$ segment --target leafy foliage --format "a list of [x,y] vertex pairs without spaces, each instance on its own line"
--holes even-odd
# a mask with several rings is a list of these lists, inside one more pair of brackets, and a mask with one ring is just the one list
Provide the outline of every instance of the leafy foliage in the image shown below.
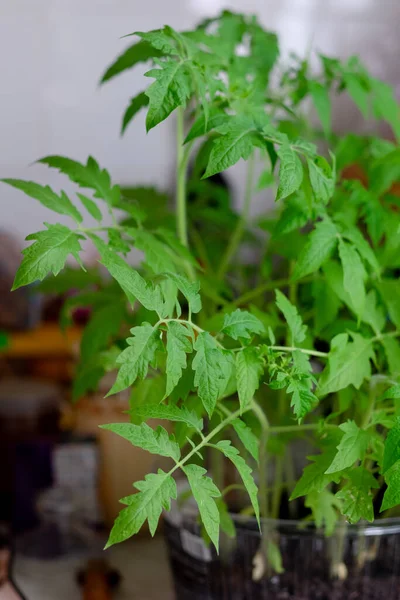
[[[206,534],[218,550],[220,528],[232,537],[236,529],[230,516],[229,483],[247,489],[251,505],[243,508],[257,517],[277,517],[286,492],[330,535],[340,514],[350,523],[371,519],[380,511],[400,511],[399,425],[400,405],[400,294],[399,281],[400,221],[397,191],[400,178],[400,111],[391,88],[370,75],[356,56],[343,62],[320,55],[320,68],[316,76],[307,60],[293,56],[271,75],[280,57],[277,37],[263,28],[254,17],[225,11],[188,32],[177,32],[170,27],[132,34],[136,39],[103,74],[103,83],[142,63],[150,63],[147,88],[131,99],[122,120],[122,133],[143,108],[148,131],[177,111],[177,173],[175,210],[168,194],[148,187],[119,187],[92,156],[84,163],[56,155],[43,158],[40,162],[63,173],[77,186],[76,202],[69,196],[33,182],[10,179],[2,180],[61,216],[72,218],[73,227],[49,223],[44,230],[29,236],[13,289],[45,279],[42,290],[66,292],[72,287],[80,292],[66,301],[61,320],[66,327],[76,306],[90,306],[91,316],[84,331],[73,393],[76,398],[95,388],[104,374],[119,368],[110,394],[130,388],[130,422],[104,426],[137,447],[170,460],[171,470],[154,472],[135,484],[136,492],[122,501],[125,506],[116,521],[107,545],[122,541],[138,532],[146,520],[153,535],[162,512],[178,496],[174,476],[179,472],[186,477]],[[387,120],[398,142],[351,134],[340,138],[331,129],[333,97],[345,92],[364,116]],[[220,173],[242,160],[249,160],[244,209],[239,215]],[[254,162],[263,162],[258,190],[276,189],[276,210],[253,218],[251,202],[256,186]],[[70,257],[80,262],[81,243],[94,243],[102,268],[71,275],[71,268],[60,274]],[[292,466],[293,442],[304,437],[316,447],[299,480],[293,483]],[[226,490],[206,473],[207,452],[222,454],[231,464]],[[270,568],[283,571],[277,536],[271,535],[265,548]],[[315,132],[303,115],[311,98],[322,131]],[[174,433],[145,423],[151,418],[173,422]],[[144,257],[135,268],[130,265],[131,249],[139,250]],[[96,227],[84,227],[86,215],[96,220]],[[276,473],[272,491],[265,476]],[[254,478],[250,465],[258,465]]]

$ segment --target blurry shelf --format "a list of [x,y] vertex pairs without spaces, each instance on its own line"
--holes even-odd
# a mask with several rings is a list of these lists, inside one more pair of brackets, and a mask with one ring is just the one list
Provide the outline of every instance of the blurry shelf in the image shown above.
[[8,357],[24,358],[50,356],[54,357],[67,356],[71,356],[75,351],[80,341],[82,332],[81,328],[75,326],[68,328],[63,332],[57,323],[44,324],[35,329],[23,332],[17,332],[9,335],[9,345],[0,351],[4,355]]

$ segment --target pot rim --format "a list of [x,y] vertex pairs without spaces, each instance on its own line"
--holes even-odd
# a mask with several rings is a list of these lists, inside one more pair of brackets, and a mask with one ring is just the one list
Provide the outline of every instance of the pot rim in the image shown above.
[[[358,535],[371,536],[400,533],[400,517],[385,518],[378,519],[373,522],[361,521],[355,524],[351,524],[346,521],[338,520],[335,525],[334,533],[339,531],[345,529],[347,535]],[[323,533],[323,528],[316,526],[315,522],[310,520],[289,519],[260,518],[261,529],[267,530],[278,529],[284,529],[287,533],[296,531]],[[171,512],[165,512],[165,519],[172,524],[183,526],[185,519],[191,521],[197,518],[198,512],[194,506],[179,507],[175,505]],[[229,513],[235,523],[243,527],[249,524],[249,530],[256,532],[260,531],[255,517],[251,515],[242,515],[234,513]]]

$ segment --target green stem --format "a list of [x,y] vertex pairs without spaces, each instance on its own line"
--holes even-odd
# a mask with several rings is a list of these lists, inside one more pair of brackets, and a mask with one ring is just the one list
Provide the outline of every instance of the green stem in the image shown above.
[[329,356],[329,353],[312,350],[300,348],[292,346],[268,346],[268,348],[272,350],[288,352],[299,351],[304,354],[317,357],[325,358]]
[[[177,231],[180,242],[187,248],[189,247],[188,239],[187,220],[186,191],[186,177],[187,167],[190,155],[190,146],[184,147],[184,108],[180,106],[177,110],[177,122],[176,137],[177,146],[176,150],[177,158],[176,206]],[[195,276],[193,266],[187,262],[186,267],[187,272],[190,279],[194,279]]]
[[267,518],[269,513],[268,504],[267,469],[267,445],[269,432],[270,428],[268,419],[261,407],[253,400],[251,408],[261,424],[261,433],[259,443],[259,492],[260,514],[262,518]]
[[[196,455],[199,450],[208,445],[210,441],[232,421],[238,417],[243,412],[240,409],[232,413],[217,426],[206,436],[202,439],[200,443],[190,451],[187,455],[177,462],[171,469],[167,475],[172,475],[175,471],[184,466],[192,457]],[[246,409],[250,411],[250,408]]]
[[280,456],[276,458],[275,464],[274,483],[274,488],[272,496],[271,509],[271,517],[276,520],[279,516],[279,512],[281,500],[282,490],[283,467],[284,463],[283,464],[284,457]]
[[246,226],[248,222],[253,188],[253,181],[255,161],[253,152],[249,159],[248,164],[245,195],[243,210],[230,239],[228,246],[220,264],[217,274],[220,279],[223,279],[227,271],[232,260],[236,253],[242,238]]
[[[269,429],[270,434],[287,433],[302,431],[311,431],[319,429],[322,426],[318,423],[313,424],[303,424],[284,426],[270,426]],[[337,428],[337,426],[332,424],[324,424],[324,427],[330,429]]]
[[[276,280],[269,281],[247,292],[238,298],[232,303],[234,306],[238,306],[246,304],[250,301],[256,298],[266,292],[286,287],[286,286],[290,285],[290,278],[284,278]],[[310,276],[302,279],[300,283],[308,283],[315,280],[315,276]]]

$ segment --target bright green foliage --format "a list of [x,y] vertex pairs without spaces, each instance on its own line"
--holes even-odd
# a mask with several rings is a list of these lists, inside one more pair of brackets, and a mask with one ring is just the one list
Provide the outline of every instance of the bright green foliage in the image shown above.
[[64,192],[57,194],[48,186],[43,186],[35,182],[12,179],[3,179],[2,182],[22,191],[29,196],[39,201],[45,207],[59,214],[68,216],[75,220],[78,224],[82,222],[82,216]]
[[239,309],[238,308],[235,312],[225,315],[222,332],[230,336],[235,340],[244,339],[250,339],[251,335],[249,334],[261,334],[265,332],[264,327],[260,320],[250,313]]
[[185,325],[184,325],[174,321],[168,324],[166,350],[167,348],[167,357],[166,368],[167,380],[166,395],[168,397],[181,378],[182,372],[187,366],[186,354],[192,351],[191,333]]
[[246,117],[245,118],[228,123],[217,128],[218,132],[223,134],[214,142],[207,167],[204,177],[209,177],[227,169],[235,164],[242,158],[247,161],[253,150],[254,145],[258,145],[258,137],[252,120]]
[[333,480],[336,484],[340,478],[340,474],[326,472],[332,463],[336,455],[337,451],[335,441],[336,437],[331,436],[323,446],[321,453],[317,455],[308,457],[313,462],[304,468],[303,473],[292,492],[291,499],[295,499],[301,496],[312,493],[321,493]]
[[279,180],[279,184],[276,201],[281,200],[295,192],[300,188],[303,178],[303,167],[300,159],[295,151],[288,145],[282,145],[278,152],[278,155],[280,159]]
[[101,427],[110,431],[120,436],[128,441],[133,445],[154,454],[171,458],[178,462],[180,456],[180,452],[178,444],[171,438],[166,430],[160,426],[154,430],[145,423],[143,423],[139,426],[131,423],[116,424],[102,425]]
[[188,479],[193,495],[199,507],[200,515],[206,531],[208,535],[218,551],[219,541],[219,534],[220,514],[215,499],[220,496],[220,492],[210,478],[206,474],[206,470],[198,465],[190,464],[182,468]]
[[[149,406],[146,402],[146,405],[134,409],[134,415],[146,418],[147,419],[166,419],[166,420],[184,423],[189,426],[199,431],[203,430],[203,420],[197,416],[195,412],[184,406],[180,408],[173,405],[165,405],[161,404]],[[148,382],[152,380],[144,380]]]
[[350,523],[357,523],[360,519],[364,519],[370,522],[374,521],[373,498],[373,494],[372,490],[379,488],[379,484],[369,471],[363,467],[358,467],[348,472],[348,483],[336,494],[336,498],[342,502],[341,508],[342,512],[347,518]]
[[194,345],[194,349],[196,353],[192,363],[192,367],[195,372],[194,384],[198,389],[198,394],[209,416],[211,416],[215,408],[217,400],[222,393],[221,382],[226,381],[226,376],[229,377],[231,364],[227,356],[218,346],[214,338],[207,332],[202,332],[198,336]]
[[125,133],[126,129],[132,120],[139,111],[142,108],[148,105],[149,101],[149,97],[143,92],[140,93],[132,98],[124,114],[122,123],[121,128],[121,134]]
[[329,93],[326,87],[317,81],[311,80],[309,83],[310,93],[318,115],[325,133],[327,136],[330,132],[331,128],[331,102],[329,97]]
[[146,475],[145,480],[135,483],[138,492],[135,494],[123,499],[123,503],[128,505],[120,513],[115,522],[107,543],[106,548],[116,543],[122,542],[138,532],[146,520],[148,520],[151,534],[154,535],[163,509],[170,510],[171,503],[171,499],[176,499],[177,495],[176,484],[173,478],[168,474],[159,469],[157,474],[153,473]]
[[239,400],[241,409],[245,410],[250,404],[256,391],[259,387],[260,379],[264,369],[264,363],[263,359],[254,347],[248,347],[237,353],[236,358],[236,377]]
[[101,81],[103,83],[118,75],[124,71],[133,67],[140,62],[146,62],[150,59],[161,55],[162,53],[145,41],[139,41],[132,45],[124,52],[116,60],[107,70],[104,74]]
[[319,156],[312,160],[308,158],[307,162],[309,170],[310,183],[316,200],[319,204],[319,201],[326,205],[333,195],[334,191],[336,175],[334,162],[332,167],[324,157]]
[[114,394],[131,386],[138,378],[145,379],[149,367],[155,360],[157,350],[160,346],[160,332],[154,327],[148,323],[144,323],[140,326],[136,327],[131,330],[133,336],[127,339],[128,346],[118,357],[117,362],[120,366],[116,381],[108,394]]
[[365,379],[369,378],[371,374],[371,365],[370,360],[374,358],[373,348],[370,340],[363,337],[359,334],[353,333],[351,342],[347,333],[341,333],[334,338],[331,343],[331,347],[328,359],[328,364],[325,368],[319,380],[318,391],[320,396],[340,390],[352,385],[358,389]]
[[313,518],[317,527],[324,527],[327,536],[333,533],[338,517],[338,510],[341,506],[340,500],[328,490],[325,489],[320,492],[312,492],[306,496],[305,506],[311,509]]
[[383,460],[382,469],[382,473],[385,474],[400,458],[400,417],[397,417],[396,424],[389,432],[385,441]]
[[252,431],[250,427],[245,424],[244,421],[238,418],[233,420],[231,424],[239,438],[242,443],[246,449],[256,461],[258,461],[259,451],[258,446],[258,442],[257,438]]
[[[177,495],[175,476],[187,475],[190,494],[198,504],[203,533],[218,549],[219,529],[233,537],[236,528],[229,515],[232,485],[236,488],[239,474],[252,504],[236,507],[259,518],[277,517],[287,496],[297,500],[293,506],[331,534],[341,513],[347,521],[370,520],[381,510],[399,509],[400,327],[400,205],[396,192],[400,176],[400,152],[396,142],[352,134],[342,137],[331,131],[332,104],[338,94],[346,93],[365,116],[386,121],[400,140],[400,109],[391,88],[371,76],[356,56],[344,62],[319,55],[318,75],[313,71],[314,61],[293,56],[280,58],[277,36],[263,29],[255,17],[225,11],[188,32],[177,32],[170,27],[133,34],[138,40],[121,54],[102,77],[105,82],[141,63],[150,64],[141,92],[130,101],[123,118],[122,132],[143,108],[149,130],[170,116],[177,109],[175,198],[154,188],[137,185],[121,189],[91,156],[85,164],[56,154],[39,161],[67,176],[77,187],[72,196],[35,183],[8,179],[4,181],[60,215],[73,219],[72,227],[46,223],[46,229],[27,237],[34,243],[25,249],[13,288],[43,280],[40,291],[67,293],[72,288],[80,291],[67,299],[60,318],[64,328],[72,323],[76,307],[90,306],[91,314],[83,333],[73,393],[75,399],[96,388],[105,374],[119,369],[110,394],[130,388],[130,422],[105,427],[146,451],[170,459],[170,472],[158,471],[135,484],[137,492],[121,501],[125,505],[110,535],[109,546],[136,534],[147,519],[153,535],[161,513]],[[248,158],[245,192],[239,208],[217,174]],[[87,271],[63,268],[71,257],[79,262],[81,245],[93,242],[101,265]],[[268,187],[276,191],[277,203],[275,210],[254,216],[253,193]],[[270,569],[281,572],[283,567],[275,530],[262,541]],[[224,457],[233,464],[223,474],[205,473]],[[168,420],[175,433],[146,424],[150,419]],[[319,120],[318,131],[306,120],[311,100]],[[307,465],[296,482],[293,457]],[[300,453],[310,444],[314,448],[309,464]],[[222,498],[212,476],[226,485]],[[132,267],[132,251],[145,257]],[[249,464],[258,466],[254,478]],[[86,218],[98,222],[86,227]]]
[[57,275],[64,267],[67,259],[70,254],[80,263],[80,259],[79,254],[81,250],[80,240],[80,236],[66,227],[60,224],[52,225],[45,223],[47,229],[27,236],[27,240],[34,240],[34,243],[23,251],[24,257],[16,275],[13,286],[13,290],[36,281],[41,281],[50,273]]
[[253,507],[255,516],[259,524],[260,513],[257,495],[257,488],[254,482],[251,469],[240,455],[238,450],[228,441],[225,440],[218,443],[216,447],[233,463],[240,475],[248,493]]
[[295,306],[293,306],[289,300],[278,290],[276,290],[276,303],[278,307],[283,314],[290,330],[293,344],[298,344],[304,341],[307,328],[303,323],[301,318]]
[[155,82],[147,89],[146,94],[149,99],[149,107],[146,120],[146,126],[148,131],[167,118],[171,112],[180,106],[184,106],[191,94],[191,81],[190,72],[186,64],[177,62],[171,60],[160,64],[161,68],[149,70],[146,75],[155,79]]
[[326,472],[328,474],[346,469],[353,465],[356,461],[363,458],[370,442],[370,434],[364,430],[360,429],[354,421],[349,421],[339,426],[344,433],[344,434],[337,448],[337,452],[332,462]]
[[120,198],[120,187],[112,184],[109,172],[101,168],[93,157],[89,157],[86,166],[80,163],[71,159],[60,156],[48,156],[43,158],[39,162],[45,164],[51,168],[54,168],[66,175],[75,183],[79,184],[80,187],[90,189],[94,191],[94,197],[101,199],[111,206],[116,205]]
[[400,504],[400,462],[398,459],[385,474],[385,480],[387,487],[383,498],[381,507],[381,511],[384,511],[394,507]]
[[343,268],[343,282],[344,290],[348,293],[357,315],[361,316],[363,313],[365,305],[365,287],[364,283],[365,275],[365,271],[359,255],[357,251],[354,247],[340,239],[339,242],[339,253]]
[[338,233],[335,227],[331,221],[326,220],[317,224],[314,231],[309,237],[307,242],[300,256],[293,274],[293,279],[297,280],[311,273],[315,273],[328,258],[330,257],[336,246]]

